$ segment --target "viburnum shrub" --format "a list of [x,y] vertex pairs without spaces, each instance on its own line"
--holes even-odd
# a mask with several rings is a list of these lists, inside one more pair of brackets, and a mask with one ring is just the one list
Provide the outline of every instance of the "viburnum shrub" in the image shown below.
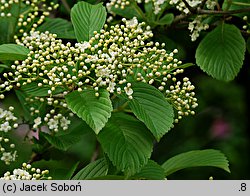
[[[33,143],[33,156],[28,160],[21,161],[35,163],[40,155],[54,148],[65,152],[75,143],[79,141],[86,130],[91,130],[96,138],[97,148],[90,163],[83,168],[77,167],[77,162],[66,179],[164,179],[169,175],[181,169],[198,166],[213,166],[229,171],[227,158],[219,151],[211,149],[191,151],[174,156],[161,165],[150,159],[155,144],[185,116],[194,115],[198,102],[195,92],[195,87],[185,73],[185,69],[194,65],[177,59],[178,49],[170,51],[166,49],[166,44],[155,41],[152,29],[163,28],[167,29],[186,21],[185,25],[190,31],[191,40],[196,41],[202,31],[213,29],[201,40],[196,51],[196,63],[203,70],[215,78],[228,81],[233,79],[238,73],[243,63],[246,47],[246,43],[239,30],[234,24],[229,24],[231,15],[241,17],[244,33],[249,34],[248,16],[241,13],[249,13],[250,4],[224,0],[223,4],[213,0],[185,0],[137,1],[131,0],[119,1],[113,0],[106,3],[109,18],[105,8],[101,3],[93,5],[83,1],[76,3],[70,12],[71,22],[61,18],[49,18],[50,12],[58,8],[58,4],[52,3],[48,6],[45,1],[32,0],[28,1],[4,1],[0,3],[1,16],[0,21],[1,34],[0,57],[1,64],[0,97],[3,102],[0,109],[0,158],[6,164],[11,164],[18,159],[18,152],[8,133],[23,131],[23,124],[28,125],[29,141]],[[42,171],[24,162],[21,169],[15,169],[11,172],[7,171],[1,179],[23,179],[27,180],[42,179],[49,179],[47,170]],[[13,105],[6,108],[4,103],[11,96],[15,96],[20,107],[17,111]]]

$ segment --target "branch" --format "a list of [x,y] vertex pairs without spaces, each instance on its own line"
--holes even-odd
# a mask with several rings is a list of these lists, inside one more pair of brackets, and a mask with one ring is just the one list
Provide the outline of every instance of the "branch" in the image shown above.
[[[222,15],[227,15],[241,13],[250,12],[250,7],[245,8],[236,10],[223,11],[219,10],[205,10],[200,7],[197,7],[195,11],[187,14],[181,14],[176,16],[172,24],[173,25],[174,25],[187,18],[195,14],[206,15],[204,14],[211,15],[215,14]],[[203,5],[207,0],[203,0],[202,4],[199,5]],[[185,3],[184,1],[186,0],[182,1]]]
[[183,15],[185,14],[183,14],[177,15],[174,19],[171,25],[174,25],[187,18],[193,14],[190,13],[188,14]]
[[61,1],[63,5],[67,11],[69,14],[71,10],[71,9],[66,0],[61,0]]
[[236,10],[223,11],[213,10],[205,10],[198,8],[197,10],[197,14],[217,14],[226,15],[235,14],[239,13],[250,12],[250,7],[245,8]]

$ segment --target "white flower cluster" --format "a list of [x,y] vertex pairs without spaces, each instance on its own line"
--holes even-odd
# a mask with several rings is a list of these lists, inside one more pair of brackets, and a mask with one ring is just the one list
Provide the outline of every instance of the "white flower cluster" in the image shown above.
[[[21,62],[17,61],[11,67],[15,72],[4,73],[3,76],[9,81],[14,81],[13,83],[4,86],[3,92],[14,87],[21,87],[32,83],[38,87],[48,89],[45,97],[36,97],[35,99],[42,102],[47,100],[49,105],[58,104],[58,98],[63,101],[63,97],[73,90],[77,90],[80,92],[84,89],[91,88],[96,91],[95,95],[99,96],[99,89],[103,88],[112,93],[122,94],[123,93],[131,99],[133,98],[133,88],[131,80],[152,84],[163,92],[169,88],[168,84],[170,80],[176,81],[175,75],[184,72],[181,68],[182,62],[173,57],[178,51],[176,48],[172,53],[167,53],[165,49],[161,49],[166,45],[147,41],[154,35],[150,29],[144,22],[140,23],[134,18],[130,20],[123,19],[123,24],[112,26],[104,25],[104,29],[100,30],[100,33],[94,32],[94,36],[87,42],[77,43],[73,46],[69,43],[63,44],[61,39],[56,39],[56,35],[45,33],[33,32],[29,35],[25,34],[20,43],[31,50],[27,59]],[[67,127],[65,122],[63,126],[57,115],[46,114],[51,116],[48,116],[45,121],[50,128],[56,131],[60,123],[62,127]],[[39,115],[35,117],[34,128],[42,124],[42,116]],[[31,108],[31,114],[39,114],[39,110],[35,108]],[[67,107],[66,102],[61,105]],[[66,123],[67,120],[63,119]]]
[[194,109],[198,106],[197,99],[196,97],[195,99],[195,93],[192,91],[196,88],[191,83],[187,77],[183,78],[183,83],[179,81],[174,84],[176,85],[171,85],[170,88],[170,90],[166,90],[166,94],[167,100],[169,100],[173,105],[178,112],[177,113],[177,118],[175,119],[175,123],[178,123],[180,119],[181,120],[183,116],[188,116],[189,114],[193,115],[195,114]]
[[[39,97],[35,96],[37,97],[28,97],[27,96],[26,101],[30,108],[30,112],[31,116],[33,116],[34,120],[33,121],[33,129],[37,129],[43,127],[41,126],[46,126],[48,127],[50,131],[57,132],[60,130],[66,130],[68,129],[71,122],[67,116],[73,117],[71,116],[75,115],[69,110],[65,100],[60,98],[54,97],[56,98],[50,97]],[[44,114],[44,111],[50,111],[46,114]]]
[[10,141],[9,139],[4,137],[0,137],[0,156],[1,156],[0,160],[4,162],[7,165],[11,164],[10,163],[15,161],[17,156],[16,151],[12,150],[15,148],[15,144],[10,143],[9,145]]
[[[35,32],[31,32],[31,35],[24,34],[22,41],[17,43],[25,46],[31,50],[26,60],[21,62],[17,61],[12,65],[12,69],[16,70],[14,73],[14,79],[17,83],[16,86],[23,86],[27,84],[35,82],[37,86],[41,88],[44,87],[49,88],[47,92],[48,96],[51,97],[55,94],[59,94],[57,92],[58,88],[64,96],[70,91],[74,89],[76,84],[76,86],[83,86],[78,81],[79,74],[83,73],[83,69],[77,70],[78,66],[77,61],[79,60],[80,50],[75,48],[76,47],[71,47],[71,43],[63,44],[61,39],[56,39],[56,34],[49,34],[49,32],[43,33]],[[29,77],[25,80],[24,77]]]
[[17,119],[17,117],[15,117],[13,111],[14,111],[14,107],[10,106],[8,110],[3,110],[5,109],[0,108],[0,132],[7,132],[14,129],[18,127],[18,124],[16,123]]
[[[154,12],[157,16],[161,10],[162,6],[166,1],[167,3],[167,0],[135,0],[135,2],[139,4],[143,3],[148,4],[146,3],[152,2],[153,6]],[[131,4],[132,3],[128,0],[112,0],[106,4],[106,6],[109,12],[112,13],[111,9],[113,5],[116,8],[124,9],[126,5],[127,6]]]
[[[160,13],[162,5],[168,0],[152,0],[154,7],[154,12],[156,15]],[[147,3],[146,0],[145,3]]]
[[114,8],[119,8],[124,9],[125,7],[126,6],[130,4],[130,1],[128,0],[109,0],[111,1],[107,3],[106,6],[109,11],[110,11],[112,6],[116,7]]
[[49,172],[48,170],[42,170],[38,168],[34,168],[29,164],[24,163],[23,162],[21,170],[20,168],[16,169],[13,170],[12,175],[9,171],[5,173],[3,177],[0,178],[2,180],[50,180],[53,178],[48,176]]
[[[9,1],[4,0],[0,0],[0,17],[10,17],[14,15],[16,17],[18,17],[18,21],[17,25],[18,29],[18,33],[15,35],[15,39],[16,39],[25,32],[30,29],[33,31],[40,25],[49,14],[49,11],[51,11],[59,6],[59,4],[55,4],[54,2],[51,2],[49,7],[46,4],[46,0],[7,0]],[[21,13],[17,16],[15,15],[20,11],[16,11],[16,7],[22,7],[22,9],[25,5],[26,12]]]
[[209,26],[208,24],[203,22],[204,17],[207,17],[203,15],[198,15],[193,21],[189,23],[188,29],[190,30],[191,34],[190,33],[191,39],[191,41],[195,41],[199,36],[199,35],[202,30],[206,30],[210,27]]
[[[175,5],[178,10],[186,14],[190,13],[190,11],[182,0],[170,0],[169,3],[171,5]],[[186,1],[190,7],[194,8],[201,4],[202,2],[202,0],[186,0]],[[215,2],[215,4],[216,4],[215,0],[208,0],[207,2],[208,7],[212,6],[213,3],[211,2]]]
[[[46,33],[32,32],[30,36],[24,34],[21,44],[25,46],[31,50],[26,60],[21,62],[17,61],[12,65],[12,69],[17,70],[13,73],[5,73],[3,76],[7,78],[12,77],[18,87],[34,82],[36,82],[38,87],[49,87],[48,96],[51,97],[55,94],[57,88],[60,87],[63,91],[61,94],[65,95],[69,92],[75,89],[81,92],[83,88],[90,86],[96,90],[98,97],[98,91],[100,87],[105,88],[112,94],[116,89],[118,93],[125,92],[131,97],[130,85],[126,85],[126,78],[128,73],[132,73],[133,61],[139,61],[138,57],[143,53],[136,54],[137,48],[144,47],[144,41],[154,35],[149,29],[145,31],[142,29],[145,24],[139,24],[136,18],[130,21],[124,20],[126,26],[122,25],[112,26],[110,30],[101,30],[101,33],[95,32],[95,36],[88,41],[90,42],[78,43],[73,48],[69,42],[65,46],[60,39],[56,39],[56,35]],[[6,91],[14,87],[8,84],[2,91]],[[104,29],[108,29],[107,24]]]
[[8,138],[4,137],[3,136],[8,132],[18,127],[18,123],[16,123],[17,119],[13,112],[14,111],[14,107],[10,106],[7,111],[1,108],[0,109],[0,154],[1,158],[0,160],[6,162],[4,163],[8,165],[12,162],[16,160],[17,154],[16,156],[16,151],[12,150],[15,148],[15,144],[10,143],[10,141]]
[[[45,117],[44,120],[47,124],[49,129],[52,131],[58,132],[59,127],[60,127],[64,130],[67,130],[69,125],[70,125],[71,121],[67,118],[69,117],[65,117],[61,114],[60,113],[56,115],[52,116],[52,115],[48,113]],[[41,120],[39,116],[36,120],[39,120],[37,121],[41,122]],[[50,113],[53,113],[54,110],[51,110]]]
[[[209,25],[204,23],[203,20],[206,16],[204,15],[198,15],[193,21],[189,23],[188,29],[190,30],[191,34],[190,34],[192,42],[193,41],[194,41],[199,37],[200,31],[205,30],[209,28]],[[189,14],[191,12],[182,0],[170,0],[170,2],[169,2],[171,5],[175,5],[177,9],[185,14]],[[187,0],[185,1],[189,4],[191,8],[195,8],[201,4],[202,2],[202,0]],[[206,8],[212,10],[213,10],[216,5],[216,0],[207,0],[205,4]]]

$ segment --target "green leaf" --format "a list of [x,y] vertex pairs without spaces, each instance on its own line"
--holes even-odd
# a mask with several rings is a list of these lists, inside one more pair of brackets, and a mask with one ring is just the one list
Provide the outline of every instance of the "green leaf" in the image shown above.
[[120,96],[116,96],[116,97],[112,99],[112,103],[114,111],[115,109],[119,110],[119,108],[123,107],[124,103],[125,105],[127,101],[128,100]]
[[9,69],[10,67],[9,66],[4,64],[0,64],[0,73],[2,73],[5,69]]
[[70,126],[69,127],[69,131],[61,131],[57,134],[56,135],[52,135],[45,133],[41,132],[40,134],[45,137],[48,142],[54,147],[60,150],[66,151],[67,150],[73,145],[80,141],[82,135],[91,130],[87,124],[85,122],[81,121],[72,121]]
[[144,4],[144,8],[146,16],[147,17],[149,21],[155,21],[156,15],[154,13],[154,6],[152,1],[148,1],[150,2]]
[[174,6],[170,4],[170,1],[166,1],[162,4],[161,5],[160,7],[161,9],[157,15],[159,17],[161,17],[165,12],[169,12],[169,8],[170,9]]
[[67,95],[65,98],[69,108],[81,118],[94,130],[97,135],[103,127],[104,127],[111,115],[112,110],[112,103],[109,97],[109,95],[108,91],[104,90],[99,90],[99,97],[95,97],[95,91],[91,89],[92,90],[84,90],[81,92],[75,91]]
[[96,161],[89,164],[77,173],[72,179],[73,180],[87,180],[93,178],[107,175],[108,171],[108,165],[105,158],[100,158],[102,159],[96,160]]
[[162,166],[163,167],[165,171],[165,175],[167,176],[175,172],[183,169],[192,167],[209,166],[217,167],[222,169],[228,172],[230,172],[230,170],[228,166],[228,161],[224,154],[217,150],[209,149],[207,150],[197,150],[184,153],[175,156],[167,160]]
[[96,5],[92,5],[88,3],[84,2],[77,2],[71,10],[71,20],[75,30],[75,34],[78,41],[79,42],[83,41],[87,41],[94,35],[94,31],[98,31],[101,30],[106,20],[107,13],[105,8],[101,3]]
[[13,37],[15,29],[15,26],[16,18],[12,16],[13,17],[0,17],[0,44],[4,44],[9,43],[13,41]]
[[98,139],[104,151],[115,166],[120,170],[125,172],[128,176],[134,174],[140,170],[147,163],[152,151],[153,145],[152,146],[153,139],[150,133],[144,125],[139,121],[133,117],[129,115],[122,113],[113,113],[107,124],[99,134]]
[[212,31],[207,34],[205,38],[201,41],[196,51],[196,62],[201,69],[213,77],[220,80],[229,81],[234,79],[240,70],[243,64],[244,56],[246,48],[246,44],[244,39],[241,34],[239,29],[235,25],[223,24],[217,27]]
[[0,64],[0,68],[9,69],[10,67],[9,66],[4,64]]
[[173,22],[174,18],[174,14],[170,13],[169,13],[165,15],[158,21],[156,23],[160,25],[169,25]]
[[164,170],[162,167],[152,160],[149,160],[147,164],[147,165],[144,166],[139,173],[135,174],[131,179],[142,179],[157,180],[161,180],[165,179],[165,175]]
[[[18,98],[15,93],[9,93],[6,97],[5,99],[1,100],[1,107],[3,106],[5,108],[9,108],[11,106],[15,108],[13,112],[15,116],[19,119],[23,119],[24,117],[25,112],[22,107],[22,102],[21,104]],[[30,115],[30,112],[29,113]]]
[[132,110],[137,118],[143,122],[152,133],[159,142],[160,138],[172,128],[174,118],[174,114],[172,106],[169,104],[161,92],[154,87],[148,84],[144,83],[134,83],[132,84],[133,94],[133,99],[129,101],[129,105]]
[[[17,21],[18,23],[19,15],[24,11],[23,6],[24,2],[19,1],[18,3],[12,3],[10,6],[10,3],[7,9],[5,6],[5,10],[5,11],[4,10],[1,9],[0,13],[2,12],[6,12],[5,13],[5,16],[1,16],[0,19],[0,44],[14,43],[14,35],[17,34],[18,34],[18,30],[21,28],[17,26]],[[11,16],[7,16],[7,14],[8,13],[12,13],[11,14]],[[8,3],[10,2],[8,1],[4,1]],[[4,4],[1,4],[1,6],[4,6]],[[31,25],[26,25],[29,26]]]
[[26,59],[29,52],[29,51],[30,50],[23,46],[15,44],[4,44],[0,45],[0,60],[24,60]]
[[30,121],[31,118],[32,120],[32,117],[30,113],[30,109],[26,104],[26,99],[27,95],[21,91],[19,90],[15,90],[15,93],[20,103],[21,108],[23,109],[23,113],[19,115],[23,115],[23,116],[26,121]]
[[66,39],[76,39],[76,38],[73,27],[72,23],[64,19],[60,18],[50,18],[40,26],[36,29],[41,32],[49,31],[50,33],[57,34],[58,39],[59,38]]
[[71,179],[73,176],[79,164],[79,162],[75,163],[72,167],[73,168],[70,168],[68,172],[67,179]]
[[[32,96],[40,96],[38,97],[48,96],[48,91],[49,89],[50,91],[51,87],[47,86],[38,87],[38,83],[34,82],[27,84],[21,87],[20,90],[24,92],[25,92],[25,94]],[[63,92],[63,89],[58,87],[54,92],[53,90],[53,93],[54,95],[59,93]]]
[[[250,6],[250,0],[224,0],[222,5],[222,9],[226,11],[231,10],[236,10],[243,9]],[[242,17],[246,15],[250,16],[250,12],[244,12],[240,13],[232,14],[234,15],[242,18]]]
[[30,111],[30,107],[39,108],[40,113],[40,116],[47,114],[47,106],[45,102],[36,101],[34,102],[27,102],[26,98],[29,97],[24,91],[19,90],[15,90],[16,95],[20,102],[20,105],[23,109],[23,113],[19,114],[22,115],[28,121],[32,123],[34,119],[34,116],[31,116]]

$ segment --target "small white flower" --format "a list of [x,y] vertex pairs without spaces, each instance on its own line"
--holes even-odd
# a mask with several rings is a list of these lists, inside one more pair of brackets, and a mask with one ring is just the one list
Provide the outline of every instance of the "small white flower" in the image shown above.
[[206,3],[206,7],[211,10],[213,10],[216,5],[216,1],[214,0],[207,0]]
[[194,23],[190,22],[188,28],[190,31],[191,33],[193,31],[195,26],[194,27]]
[[2,155],[1,160],[5,162],[5,164],[10,164],[8,163],[12,162],[16,160],[16,150],[14,153],[10,152],[3,152]]
[[59,124],[58,120],[54,119],[50,119],[48,123],[47,124],[49,127],[49,129],[54,130],[54,129],[58,129],[58,124]]
[[133,90],[129,87],[124,87],[125,93],[129,96],[131,96],[133,94]]
[[172,5],[173,4],[176,4],[180,1],[178,0],[171,0]]
[[11,111],[6,111],[5,116],[6,119],[16,121],[14,120],[18,120],[17,119]]
[[109,68],[100,68],[98,69],[97,67],[98,70],[96,74],[97,76],[104,77],[109,77],[110,72],[111,72]]
[[136,17],[135,17],[130,20],[126,21],[126,25],[129,27],[134,28],[138,25],[138,21]]
[[209,25],[205,23],[203,23],[203,16],[200,15],[196,17],[193,21],[189,23],[188,29],[189,29],[191,33],[190,37],[191,35],[191,40],[194,41],[199,37],[199,33],[203,30],[207,30],[209,27]]
[[40,39],[40,33],[37,31],[33,32],[30,33],[30,38],[33,39]]
[[109,92],[112,93],[113,93],[115,89],[116,83],[112,82],[110,82],[108,88]]
[[201,1],[197,0],[192,0],[190,1],[191,0],[187,1],[188,3],[191,7],[195,7],[201,3]]
[[63,116],[60,120],[60,125],[64,130],[68,129],[68,125],[72,122],[71,121],[64,117]]
[[34,123],[33,128],[36,128],[42,123],[41,118],[42,117],[36,117],[38,118],[34,119]]
[[13,180],[28,180],[32,178],[32,175],[28,174],[30,173],[25,170],[19,169],[14,169],[13,173],[14,174],[10,176],[10,179]]
[[11,128],[11,127],[8,121],[4,122],[4,123],[0,125],[0,131],[7,132],[12,129]]
[[86,41],[82,42],[84,43],[77,43],[74,45],[80,49],[80,51],[84,53],[84,52],[87,48],[91,47],[90,43]]
[[3,110],[1,107],[0,110],[0,119],[5,117],[6,113],[6,110]]

